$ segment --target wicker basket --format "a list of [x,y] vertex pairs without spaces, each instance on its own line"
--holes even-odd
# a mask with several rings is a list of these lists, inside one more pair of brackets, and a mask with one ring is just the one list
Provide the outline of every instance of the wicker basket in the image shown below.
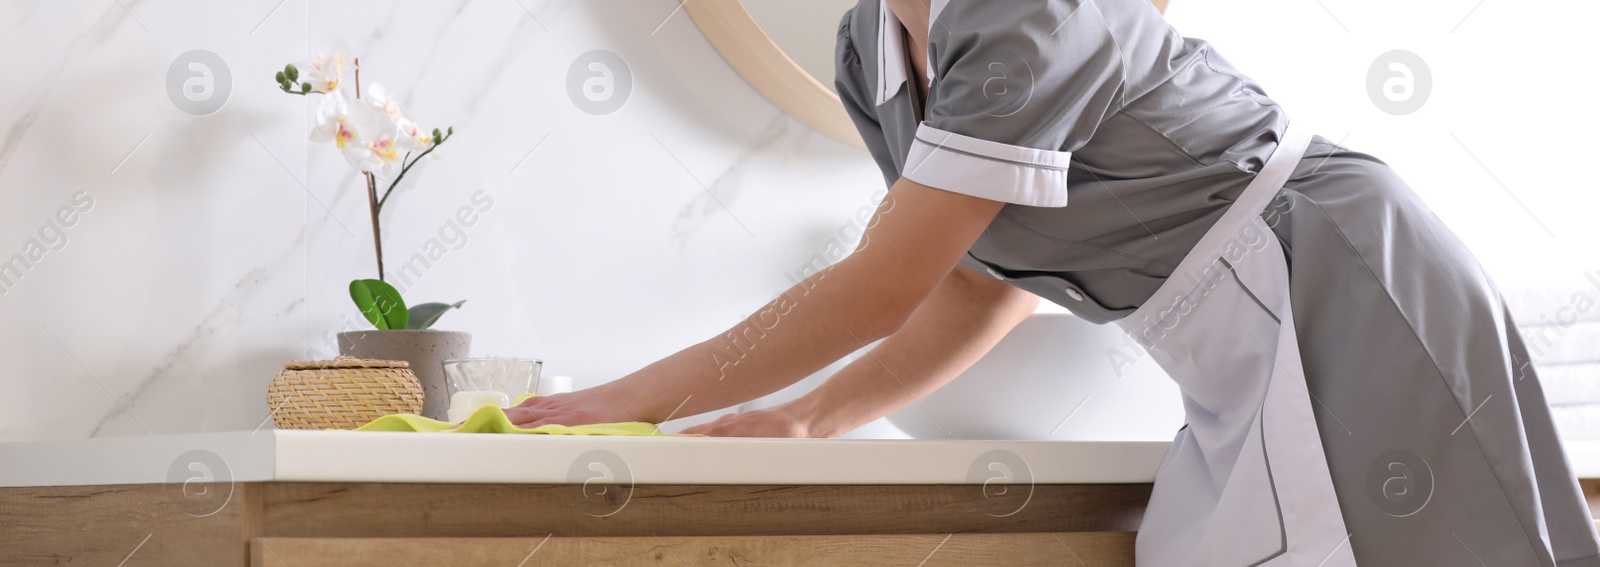
[[332,360],[306,361],[291,361],[275,376],[268,389],[269,412],[277,427],[284,429],[353,429],[384,415],[403,413],[417,414],[422,410],[424,395],[420,383],[405,361],[371,360],[340,356]]

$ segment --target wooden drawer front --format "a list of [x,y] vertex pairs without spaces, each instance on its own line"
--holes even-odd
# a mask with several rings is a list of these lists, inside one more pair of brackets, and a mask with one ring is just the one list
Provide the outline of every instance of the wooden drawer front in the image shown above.
[[951,535],[736,536],[724,537],[557,537],[535,538],[260,538],[252,541],[251,554],[253,567],[346,567],[350,565],[384,565],[389,567],[454,565],[557,566],[585,565],[650,566],[714,566],[759,565],[768,566],[931,567],[1042,566],[1129,567],[1133,566],[1134,532],[1074,532],[1066,533],[961,534]]
[[263,488],[263,537],[540,537],[553,533],[558,537],[837,535],[856,534],[1034,533],[1136,531],[1152,488],[1150,484],[1038,485],[1026,491],[1015,491],[1014,508],[989,509],[981,486],[951,485],[774,486],[744,485],[637,485],[603,517],[580,506],[582,487],[561,485],[272,483]]

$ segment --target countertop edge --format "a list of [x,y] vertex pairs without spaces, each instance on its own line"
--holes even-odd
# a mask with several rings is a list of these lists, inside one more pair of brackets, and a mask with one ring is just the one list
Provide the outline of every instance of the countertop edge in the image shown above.
[[[1049,441],[754,439],[652,437],[547,436],[264,430],[257,432],[232,432],[0,443],[0,487],[82,486],[200,482],[309,482],[515,484],[578,484],[591,481],[659,485],[970,485],[987,483],[1078,484],[1151,483],[1170,444],[1165,441]],[[1569,462],[1579,479],[1600,479],[1600,440],[1562,440]]]
[[1164,441],[1051,441],[748,439],[677,437],[546,436],[270,430],[0,443],[0,487],[76,486],[213,482],[324,482],[570,484],[593,481],[646,484],[811,485],[1036,483],[1041,484],[1151,483],[1169,444]]

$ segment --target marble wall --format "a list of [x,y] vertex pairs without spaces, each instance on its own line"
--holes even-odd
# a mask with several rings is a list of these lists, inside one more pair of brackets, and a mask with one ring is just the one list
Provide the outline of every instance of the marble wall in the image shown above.
[[1209,40],[1241,71],[1259,80],[1269,95],[1320,135],[1388,162],[1473,251],[1492,276],[1507,288],[1538,286],[1591,290],[1582,275],[1600,268],[1600,223],[1595,222],[1600,199],[1596,180],[1582,171],[1592,151],[1589,132],[1600,126],[1600,115],[1582,93],[1592,90],[1593,74],[1587,55],[1593,23],[1600,18],[1600,4],[1552,0],[1505,2],[1478,0],[1321,0],[1313,2],[1280,2],[1272,0],[1171,0],[1167,18],[1183,35]]
[[[335,150],[308,141],[315,101],[279,93],[270,75],[338,38],[363,60],[363,83],[385,83],[424,125],[455,126],[457,136],[409,175],[383,214],[390,277],[421,252],[400,283],[412,301],[468,301],[437,327],[473,332],[475,354],[543,357],[548,373],[575,376],[580,387],[609,380],[725,328],[790,285],[787,273],[806,263],[881,187],[881,177],[864,153],[809,131],[770,105],[728,68],[675,3],[655,0],[264,1],[5,2],[0,9],[0,258],[23,252],[31,265],[7,277],[0,303],[0,440],[254,429],[266,419],[265,386],[285,360],[329,356],[337,351],[333,333],[367,325],[349,304],[346,283],[374,272],[364,186]],[[568,95],[569,68],[594,49],[618,55],[632,90],[614,113],[590,114]],[[168,68],[193,49],[215,53],[232,81],[224,105],[207,115],[169,95]],[[463,205],[481,211],[469,227],[454,216]],[[212,96],[224,93],[219,70]]]

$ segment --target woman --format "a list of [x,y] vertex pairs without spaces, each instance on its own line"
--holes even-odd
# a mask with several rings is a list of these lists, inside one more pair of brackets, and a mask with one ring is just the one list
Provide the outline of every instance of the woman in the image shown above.
[[883,343],[806,396],[782,407],[727,416],[693,431],[717,435],[797,437],[837,435],[908,404],[962,372],[1031,311],[1039,295],[1097,323],[1116,322],[1181,385],[1187,417],[1160,469],[1135,548],[1139,566],[1600,565],[1600,543],[1524,348],[1498,292],[1462,244],[1381,161],[1298,131],[1288,114],[1204,42],[1181,38],[1145,0],[934,0],[864,0],[841,22],[837,89],[891,188],[857,252],[795,287],[734,328],[602,387],[529,401],[509,413],[520,424],[660,421],[723,408],[775,391],[880,338]]

